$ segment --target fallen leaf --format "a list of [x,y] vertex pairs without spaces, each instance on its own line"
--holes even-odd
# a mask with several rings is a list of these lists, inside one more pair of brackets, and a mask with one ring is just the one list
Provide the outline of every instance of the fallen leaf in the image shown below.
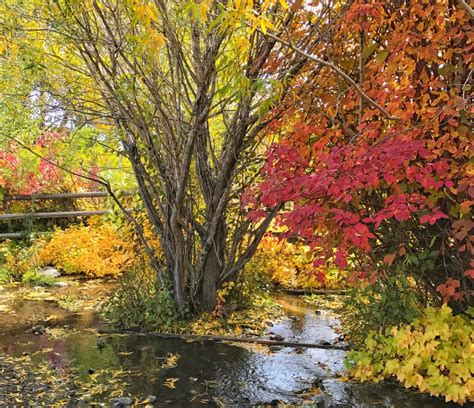
[[165,386],[171,389],[175,389],[176,387],[176,382],[180,379],[176,378],[167,378],[165,382],[164,383]]

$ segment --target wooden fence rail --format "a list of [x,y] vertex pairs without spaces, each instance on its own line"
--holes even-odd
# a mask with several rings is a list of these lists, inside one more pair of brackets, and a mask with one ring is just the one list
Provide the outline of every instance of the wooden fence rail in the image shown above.
[[16,220],[27,219],[47,219],[66,218],[87,217],[97,215],[103,215],[112,212],[109,210],[97,210],[95,211],[74,211],[52,212],[40,212],[20,213],[4,214],[0,214],[0,221]]
[[[14,220],[37,219],[77,218],[82,217],[87,217],[99,215],[111,214],[112,210],[97,210],[93,211],[70,211],[48,212],[42,212],[14,213],[0,214],[0,222],[6,222]],[[33,202],[43,200],[61,200],[70,199],[93,198],[103,198],[109,196],[108,192],[96,191],[90,191],[91,192],[67,193],[43,194],[21,195],[4,195],[3,200],[6,208],[8,202],[15,201],[29,201]],[[20,239],[26,237],[29,233],[25,231],[0,233],[0,239]],[[130,196],[136,193],[132,191],[125,191],[118,194],[118,196]]]
[[[88,191],[90,192],[66,193],[40,194],[22,195],[6,195],[2,198],[5,202],[14,201],[28,201],[51,200],[72,199],[89,198],[93,198],[106,197],[109,195],[107,192],[97,191]],[[136,193],[132,191],[125,191],[118,194],[120,196],[130,196]]]

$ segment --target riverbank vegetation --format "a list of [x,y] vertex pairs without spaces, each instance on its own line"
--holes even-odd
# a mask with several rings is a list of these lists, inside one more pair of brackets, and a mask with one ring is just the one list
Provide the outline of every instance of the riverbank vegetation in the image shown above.
[[[472,206],[474,202],[472,151],[473,10],[466,1],[233,1],[89,0],[29,1],[5,0],[0,3],[0,206],[0,236],[22,239],[0,241],[0,285],[24,284],[35,288],[65,285],[54,274],[111,279],[115,289],[93,306],[115,327],[181,333],[259,335],[282,314],[272,295],[277,290],[344,290],[344,299],[335,306],[343,316],[346,335],[354,351],[347,356],[348,371],[360,381],[398,380],[402,384],[461,404],[474,399],[472,302],[474,286]],[[66,307],[77,307],[77,300],[66,296],[59,301]],[[99,191],[93,198],[63,194]],[[320,300],[306,296],[314,304]]]

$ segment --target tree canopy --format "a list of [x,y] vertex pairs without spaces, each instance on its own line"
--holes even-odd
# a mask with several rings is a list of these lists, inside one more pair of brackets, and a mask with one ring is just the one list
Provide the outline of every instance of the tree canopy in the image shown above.
[[[217,288],[236,277],[252,257],[275,216],[288,230],[282,237],[296,236],[311,244],[315,270],[322,281],[328,261],[345,268],[349,259],[360,280],[388,279],[387,272],[415,278],[431,296],[453,301],[461,310],[470,303],[472,288],[472,222],[469,217],[473,198],[469,105],[472,74],[472,8],[464,1],[414,2],[241,0],[221,1],[103,0],[11,1],[2,1],[2,29],[0,45],[2,60],[2,83],[8,91],[1,98],[7,114],[0,124],[13,153],[19,142],[55,134],[82,134],[91,140],[78,150],[100,145],[129,162],[160,249],[156,251],[143,231],[143,223],[119,204],[136,231],[161,282],[182,314],[215,308]],[[52,175],[54,165],[75,169],[75,175],[88,177],[112,191],[110,174],[91,170],[95,160],[78,164],[58,161],[41,163],[38,172]],[[0,157],[5,163],[12,159],[9,152]]]

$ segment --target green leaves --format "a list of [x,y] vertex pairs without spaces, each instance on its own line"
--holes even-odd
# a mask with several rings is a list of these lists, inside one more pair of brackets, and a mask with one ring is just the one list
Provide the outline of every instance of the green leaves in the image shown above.
[[387,51],[382,51],[377,54],[376,60],[379,64],[385,61],[389,54]]
[[470,317],[460,315],[454,316],[452,311],[446,304],[439,308],[428,307],[421,317],[410,324],[392,328],[383,333],[370,332],[365,342],[365,350],[349,353],[346,365],[350,367],[351,374],[362,381],[379,381],[386,378],[394,377],[407,387],[415,387],[436,396],[443,395],[447,401],[453,401],[461,404],[472,399],[474,388],[474,325]]

